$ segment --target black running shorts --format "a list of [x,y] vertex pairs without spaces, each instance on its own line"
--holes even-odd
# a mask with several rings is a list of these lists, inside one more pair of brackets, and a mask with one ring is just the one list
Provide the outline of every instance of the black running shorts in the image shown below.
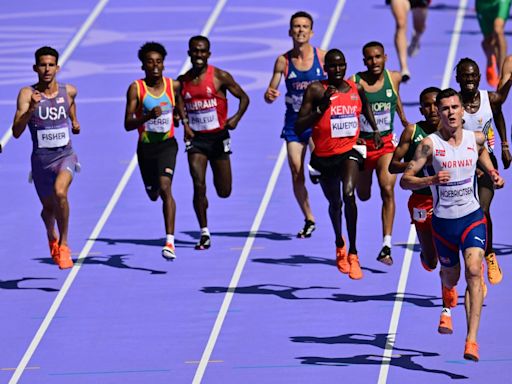
[[322,176],[340,176],[342,171],[342,166],[345,161],[354,161],[359,165],[359,170],[363,169],[364,160],[362,156],[359,152],[352,148],[351,150],[342,154],[325,157],[319,157],[314,154],[315,153],[311,154],[310,164],[312,167],[320,172]]
[[139,142],[137,148],[137,154],[140,171],[146,190],[148,193],[159,189],[159,180],[160,176],[166,176],[172,179],[175,169],[178,146],[175,137],[161,142],[149,143],[145,143]]
[[194,137],[187,145],[186,150],[188,154],[199,153],[204,154],[210,160],[218,160],[227,159],[232,152],[231,151],[230,135],[228,129],[224,129],[220,131],[212,133],[202,133],[196,132]]

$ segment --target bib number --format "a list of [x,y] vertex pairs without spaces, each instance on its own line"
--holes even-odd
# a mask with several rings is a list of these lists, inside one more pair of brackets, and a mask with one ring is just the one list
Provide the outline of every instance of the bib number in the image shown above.
[[413,208],[413,219],[415,222],[422,223],[426,221],[427,219],[427,214],[428,214],[427,210],[423,209]]
[[197,131],[206,131],[215,129],[219,128],[219,124],[218,117],[216,109],[207,109],[207,110],[188,112],[189,119],[189,123],[192,130]]
[[355,136],[358,128],[358,124],[357,117],[352,115],[332,115],[330,120],[331,124],[331,138],[351,137]]

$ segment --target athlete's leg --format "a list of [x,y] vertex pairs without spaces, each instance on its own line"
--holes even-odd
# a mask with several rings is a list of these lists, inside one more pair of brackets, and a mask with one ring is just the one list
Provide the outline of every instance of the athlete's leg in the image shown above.
[[167,176],[160,176],[159,181],[159,188],[160,196],[162,200],[163,204],[163,212],[166,234],[170,234],[173,235],[175,230],[175,222],[176,206],[175,201],[172,194],[172,179]]
[[426,28],[426,21],[428,13],[428,7],[417,7],[412,9],[413,21],[414,33],[411,39],[411,42],[408,48],[408,56],[414,56],[419,49],[420,45],[420,39]]
[[341,210],[342,206],[342,201],[340,188],[341,178],[340,176],[323,176],[320,179],[320,183],[323,192],[329,204],[328,210],[330,219],[334,230],[336,245],[337,247],[341,247],[345,244],[342,238],[342,224],[341,220],[342,212]]
[[471,247],[464,250],[465,270],[467,285],[465,305],[467,320],[468,331],[467,336],[467,340],[476,342],[480,319],[481,312],[483,301],[483,284],[481,271],[482,265],[482,261],[484,253],[483,249],[476,247]]
[[496,57],[498,75],[500,72],[504,62],[507,55],[507,42],[504,29],[506,20],[498,17],[494,21],[494,37]]
[[194,191],[193,200],[193,204],[197,219],[201,228],[207,227],[207,216],[206,212],[208,207],[208,201],[206,195],[206,179],[205,181],[208,158],[203,154],[199,153],[188,153],[189,170],[192,178]]
[[230,196],[232,189],[232,173],[231,168],[230,157],[227,155],[222,158],[218,159],[210,160],[210,165],[212,169],[214,185],[216,189],[217,195],[222,198],[226,198]]
[[54,195],[49,195],[51,196],[39,197],[43,207],[41,213],[41,217],[44,223],[46,230],[48,241],[51,242],[58,240],[58,235],[55,228],[56,221],[55,212],[55,205],[56,203]]
[[370,199],[371,195],[371,190],[373,174],[373,169],[365,169],[359,172],[359,181],[357,185],[357,194],[358,198],[362,201],[366,201]]
[[437,255],[433,240],[432,231],[424,229],[420,229],[416,225],[416,230],[420,245],[421,246],[422,260],[425,264],[430,270],[434,270],[437,266]]
[[381,156],[377,162],[376,172],[381,194],[383,204],[382,207],[382,212],[383,236],[389,235],[391,237],[395,213],[395,208],[394,189],[396,181],[396,174],[392,174],[387,170],[392,157],[393,153],[388,153]]
[[342,169],[343,195],[343,201],[345,205],[344,211],[349,241],[349,254],[357,254],[356,240],[357,234],[357,217],[358,213],[355,195],[355,190],[359,177],[359,167],[358,162],[348,159],[343,162]]
[[314,221],[314,217],[309,203],[308,192],[305,185],[304,168],[304,161],[307,145],[304,143],[293,141],[289,141],[287,144],[288,161],[291,172],[293,189],[295,197],[306,220]]
[[68,170],[62,170],[57,176],[54,186],[55,210],[55,216],[59,233],[59,244],[67,247],[69,218],[69,211],[68,192],[70,184],[71,184],[73,175]]
[[494,189],[489,188],[487,185],[480,185],[479,183],[478,188],[480,206],[483,211],[485,216],[487,220],[487,238],[485,254],[487,255],[493,252],[493,229],[491,217],[490,212],[490,207],[492,200],[494,196]]
[[409,70],[407,62],[407,38],[406,34],[407,30],[407,16],[410,9],[410,4],[408,0],[391,0],[391,9],[396,22],[395,30],[394,41],[399,61],[401,74],[404,76],[403,82],[407,81],[404,75],[409,75]]

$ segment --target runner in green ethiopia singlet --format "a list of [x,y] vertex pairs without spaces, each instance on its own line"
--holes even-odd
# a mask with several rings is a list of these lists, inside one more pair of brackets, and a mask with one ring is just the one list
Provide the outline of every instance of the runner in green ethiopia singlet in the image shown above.
[[[397,103],[397,93],[391,80],[389,71],[385,69],[384,76],[384,83],[381,89],[376,92],[365,92],[367,99],[370,104],[381,136],[385,136],[393,132],[393,124]],[[361,117],[361,128],[360,137],[364,139],[369,139],[373,138],[373,130],[362,114]],[[359,84],[361,80],[360,71],[353,76],[353,80]]]
[[[404,156],[404,162],[410,162],[414,157],[416,149],[422,140],[428,136],[418,123],[414,125],[414,131],[410,143],[408,150]],[[412,191],[415,193],[425,195],[431,195],[430,187],[420,189]],[[418,177],[424,177],[423,171],[415,175]]]

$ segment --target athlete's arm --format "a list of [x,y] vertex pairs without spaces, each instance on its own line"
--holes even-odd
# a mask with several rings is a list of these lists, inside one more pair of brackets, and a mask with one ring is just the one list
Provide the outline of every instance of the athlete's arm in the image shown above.
[[365,91],[362,85],[356,84],[360,98],[362,102],[362,112],[368,122],[372,128],[374,135],[375,147],[377,149],[381,148],[383,144],[380,135],[380,133],[376,124],[373,112],[370,104],[367,100]]
[[281,78],[284,73],[286,65],[286,59],[282,54],[276,60],[274,67],[272,76],[268,87],[264,94],[264,98],[267,103],[271,103],[275,101],[280,95],[278,88]]
[[488,152],[484,145],[486,139],[485,135],[481,132],[474,132],[476,142],[478,146],[479,154],[478,162],[482,167],[489,175],[493,181],[495,189],[502,188],[504,185],[504,180],[499,174],[497,170],[495,169]]
[[317,49],[318,56],[321,67],[323,68],[325,63],[325,56],[327,52],[325,50],[321,49]]
[[25,129],[32,113],[33,113],[41,99],[40,91],[34,91],[29,87],[25,87],[20,90],[18,95],[17,102],[17,109],[14,118],[12,129],[13,136],[16,138],[19,138]]
[[144,115],[140,117],[136,117],[136,113],[138,105],[137,86],[135,82],[129,86],[127,93],[127,100],[126,104],[124,125],[126,131],[130,131],[136,129],[146,122],[157,117],[161,115],[161,108],[158,106],[153,108],[149,113]]
[[501,95],[504,102],[508,96],[509,91],[512,84],[512,55],[508,55],[505,59],[501,72],[500,79],[498,87],[498,91]]
[[184,127],[184,139],[185,141],[189,140],[195,136],[192,130],[189,125],[189,121],[186,113],[184,104],[183,99],[181,95],[182,77],[180,76],[177,81],[173,81],[173,86],[175,95],[175,109],[177,112],[179,118],[182,122]]
[[502,109],[503,99],[502,95],[498,92],[488,92],[490,102],[493,115],[493,118],[498,134],[500,137],[502,149],[502,161],[505,169],[509,168],[512,161],[512,156],[509,149],[509,144],[507,140],[506,131],[506,126]]
[[403,173],[409,164],[409,162],[402,162],[402,160],[409,149],[410,145],[413,135],[414,129],[414,125],[410,124],[405,128],[400,137],[399,144],[395,149],[390,163],[388,169],[390,173],[395,174],[399,173]]
[[330,96],[335,92],[335,88],[329,87],[325,90],[321,83],[316,81],[309,84],[304,94],[302,102],[295,125],[294,129],[297,135],[301,135],[304,131],[315,124],[329,107],[330,105]]
[[239,100],[239,104],[237,112],[226,120],[225,127],[228,129],[235,129],[246,110],[249,104],[249,97],[237,82],[233,78],[228,72],[215,68],[215,77],[220,84],[221,89],[226,89],[235,97]]
[[409,123],[405,115],[405,114],[399,91],[399,87],[401,82],[402,77],[400,73],[392,70],[391,75],[392,81],[397,94],[397,100],[396,111],[401,121],[404,128],[408,126],[410,124]]
[[72,126],[72,133],[75,134],[79,134],[80,132],[80,124],[77,118],[76,107],[75,99],[77,95],[77,88],[67,83],[66,87],[66,91],[68,96],[69,104],[69,116]]
[[448,171],[441,171],[434,176],[418,177],[416,175],[424,166],[429,164],[431,161],[433,150],[433,145],[430,138],[424,138],[416,150],[414,157],[408,164],[400,181],[400,186],[404,189],[414,190],[424,188],[431,185],[438,184],[442,184],[448,182],[450,178],[450,175]]

